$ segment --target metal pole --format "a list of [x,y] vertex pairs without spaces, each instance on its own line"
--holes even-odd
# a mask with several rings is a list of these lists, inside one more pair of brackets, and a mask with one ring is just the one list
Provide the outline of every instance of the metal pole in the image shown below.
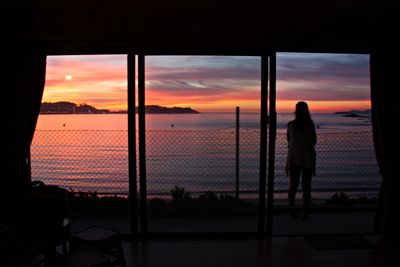
[[236,156],[235,181],[235,185],[236,199],[239,199],[239,169],[240,171],[239,164],[239,153],[240,135],[240,117],[239,119],[240,111],[240,107],[236,107]]

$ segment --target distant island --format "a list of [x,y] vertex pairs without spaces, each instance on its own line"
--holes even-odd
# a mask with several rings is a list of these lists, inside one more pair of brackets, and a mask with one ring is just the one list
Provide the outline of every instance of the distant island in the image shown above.
[[[42,102],[40,110],[40,114],[125,114],[128,112],[125,110],[115,111],[111,111],[107,109],[98,109],[90,105],[86,104],[76,104],[71,102],[61,101],[59,102]],[[156,105],[146,105],[145,108],[145,113],[154,114],[198,114],[199,112],[188,107],[164,107]],[[138,107],[136,107],[136,112],[138,112]]]
[[359,110],[341,111],[336,112],[333,114],[338,114],[343,116],[344,117],[370,117],[371,115],[371,110],[369,109],[365,110]]
[[[145,108],[145,113],[154,114],[197,114],[201,112],[199,112],[190,108],[191,107],[174,107],[168,108],[170,107],[164,107],[156,105],[146,105]],[[136,112],[138,112],[138,108],[136,106]]]

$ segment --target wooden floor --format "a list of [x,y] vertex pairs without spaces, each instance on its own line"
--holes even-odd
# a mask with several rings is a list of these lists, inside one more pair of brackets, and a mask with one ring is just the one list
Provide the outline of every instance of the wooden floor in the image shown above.
[[[278,214],[274,215],[273,226],[273,236],[331,234],[343,234],[341,233],[361,234],[372,233],[374,213],[372,210],[367,212],[343,212],[321,213],[310,214],[309,220],[305,221],[299,219],[291,219],[288,214]],[[148,231],[158,233],[196,233],[213,232],[217,233],[236,232],[256,232],[258,219],[256,216],[222,217],[196,217],[148,218]],[[128,218],[120,218],[116,217],[110,218],[102,218],[84,217],[73,221],[72,226],[74,232],[87,226],[98,224],[119,230],[122,233],[129,233],[129,222]]]
[[[306,237],[275,237],[271,239],[259,240],[253,238],[231,239],[187,239],[149,240],[142,242],[125,241],[123,247],[128,266],[165,267],[171,266],[176,267],[222,267],[273,266],[295,267],[304,266],[325,266],[354,267],[385,266],[396,267],[400,266],[396,253],[375,247],[378,243],[378,238],[374,236],[362,236],[373,245],[368,248],[354,246],[350,248],[319,249],[312,246]],[[326,237],[319,236],[323,242]]]
[[[224,231],[243,229],[255,229],[256,225],[254,218],[239,218],[227,220],[214,220],[186,218],[169,220],[149,221],[149,225],[170,233],[167,238],[156,237],[145,240],[124,240],[123,246],[126,260],[129,266],[164,267],[198,267],[227,266],[231,267],[274,266],[294,267],[305,266],[328,266],[349,267],[360,266],[364,267],[375,266],[400,267],[398,259],[399,252],[380,248],[378,237],[372,234],[373,212],[352,212],[350,213],[330,213],[312,214],[310,219],[306,221],[299,219],[290,219],[287,213],[274,216],[273,238],[267,239],[259,239],[255,237],[239,237],[232,234],[225,238],[209,235],[181,236],[175,233],[184,232],[200,233],[207,230]],[[119,228],[122,232],[129,229],[126,217],[100,220],[93,218],[83,218],[74,223],[74,228],[78,229],[84,225],[99,224],[110,227]]]

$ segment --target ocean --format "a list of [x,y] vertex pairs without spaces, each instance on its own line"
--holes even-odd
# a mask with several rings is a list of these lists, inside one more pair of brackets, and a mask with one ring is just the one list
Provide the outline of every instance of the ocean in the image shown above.
[[[239,167],[239,193],[250,198],[257,197],[259,172],[260,115],[255,113],[240,113],[239,158],[235,157],[236,145],[236,115],[232,113],[201,113],[199,114],[146,114],[146,164],[147,186],[149,197],[168,197],[175,186],[182,187],[193,195],[209,192],[235,194],[236,163]],[[124,195],[128,194],[128,155],[127,114],[70,114],[68,115],[40,115],[31,149],[32,180],[41,180],[49,184],[56,184],[76,192],[97,192],[101,194],[111,194]],[[313,198],[327,198],[334,192],[345,192],[355,197],[376,196],[380,178],[373,147],[371,120],[367,117],[346,117],[336,114],[312,114],[317,128],[318,143],[316,147],[317,153],[317,174],[313,180]],[[275,160],[275,190],[277,197],[284,196],[289,183],[284,171],[286,152],[286,123],[293,118],[293,114],[278,114]]]
[[[216,130],[235,127],[236,123],[236,113],[201,113],[199,114],[146,114],[146,130]],[[36,130],[127,130],[127,114],[60,114],[56,115],[40,115],[37,124]],[[339,114],[319,113],[312,115],[319,132],[337,132],[360,131],[372,131],[372,126],[369,117],[344,117]],[[240,128],[259,129],[260,121],[260,114],[256,113],[244,113],[240,114]],[[294,118],[294,115],[290,113],[282,113],[277,115],[277,131],[280,132],[284,131],[288,121]]]

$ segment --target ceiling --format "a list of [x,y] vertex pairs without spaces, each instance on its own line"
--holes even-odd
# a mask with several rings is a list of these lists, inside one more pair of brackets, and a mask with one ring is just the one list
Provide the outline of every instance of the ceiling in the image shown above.
[[124,0],[31,0],[28,5],[15,3],[9,6],[7,19],[14,36],[44,40],[52,53],[82,53],[138,51],[144,53],[230,53],[257,54],[267,50],[289,51],[368,52],[387,40],[385,33],[390,27],[394,27],[388,14],[391,8],[376,0],[296,0],[270,0],[258,1],[206,0],[198,1],[182,0],[146,1]]

